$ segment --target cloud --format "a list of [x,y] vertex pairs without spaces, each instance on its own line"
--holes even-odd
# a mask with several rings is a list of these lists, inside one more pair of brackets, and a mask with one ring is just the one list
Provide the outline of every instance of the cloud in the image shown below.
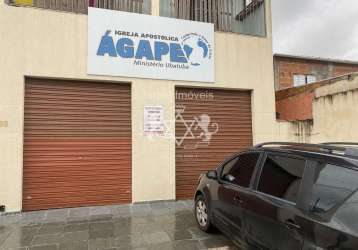
[[358,60],[358,21],[357,17],[358,11],[358,0],[302,0],[298,1],[290,0],[272,0],[273,29],[274,53],[280,53],[309,56],[324,57],[341,59]]

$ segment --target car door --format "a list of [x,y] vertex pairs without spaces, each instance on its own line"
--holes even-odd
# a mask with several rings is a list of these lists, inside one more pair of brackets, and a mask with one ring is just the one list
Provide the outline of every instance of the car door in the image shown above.
[[216,213],[216,217],[218,218],[221,230],[225,232],[239,245],[243,245],[244,243],[243,231],[244,225],[244,219],[242,211],[245,205],[246,195],[250,187],[252,177],[260,157],[260,152],[246,152],[235,157],[223,166],[219,175],[218,198]]
[[354,215],[358,214],[358,172],[356,168],[358,162],[352,161],[347,161],[343,159],[336,159],[330,162],[320,160],[312,164],[312,171],[309,177],[310,194],[307,198],[307,217],[304,223],[304,229],[306,233],[304,249],[322,249],[353,250],[358,248],[358,218]]
[[302,215],[296,203],[300,200],[301,190],[301,184],[305,169],[306,163],[305,159],[284,155],[270,153],[266,155],[255,181],[255,189],[252,193],[246,197],[244,214],[245,218],[245,233],[249,245],[256,249],[293,250],[301,250],[304,242],[304,236],[300,224],[302,220],[300,218]]

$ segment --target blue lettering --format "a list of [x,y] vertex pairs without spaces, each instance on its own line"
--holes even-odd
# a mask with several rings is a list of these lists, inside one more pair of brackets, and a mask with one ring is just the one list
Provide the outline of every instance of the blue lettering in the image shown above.
[[138,48],[135,57],[137,59],[143,59],[141,58],[146,57],[147,60],[154,60],[153,54],[150,43],[148,40],[140,40],[139,45],[138,43]]
[[169,47],[167,43],[161,42],[156,42],[154,43],[155,53],[155,59],[156,61],[160,61],[162,60],[162,56],[168,54],[169,52]]
[[117,57],[117,55],[112,37],[110,36],[109,35],[111,31],[109,30],[107,30],[104,36],[102,36],[101,40],[97,53],[98,56],[103,56],[106,54],[107,54],[112,57]]
[[118,40],[116,45],[117,53],[123,58],[133,58],[134,56],[134,43],[131,39],[127,38],[122,38]]
[[179,43],[170,43],[170,45],[164,42],[158,41],[154,41],[154,54],[149,40],[140,40],[137,47],[136,52],[134,46],[134,40],[127,38],[120,38],[117,42],[115,47],[114,43],[113,38],[110,34],[110,29],[102,37],[97,53],[98,56],[103,56],[107,54],[112,57],[132,58],[141,59],[146,58],[146,60],[151,60],[162,61],[162,57],[170,53],[170,61],[176,63],[189,63],[185,53],[183,49]]
[[182,49],[180,44],[176,43],[170,43],[170,58],[171,62],[183,63],[187,63],[188,62]]

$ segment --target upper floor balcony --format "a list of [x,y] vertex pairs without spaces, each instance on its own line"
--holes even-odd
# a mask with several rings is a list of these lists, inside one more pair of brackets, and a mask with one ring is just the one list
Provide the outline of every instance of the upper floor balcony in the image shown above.
[[196,21],[213,23],[216,31],[229,32],[266,37],[266,29],[265,0],[162,0],[158,1],[144,0],[4,0],[7,4],[20,7],[31,7],[55,10],[75,13],[86,14],[89,7],[93,7],[130,12],[146,14],[152,14],[153,4],[160,4],[154,9],[160,9],[159,14],[162,16]]
[[6,0],[4,1],[10,5],[22,7],[31,7],[47,9],[76,13],[87,14],[88,7],[94,7],[115,10],[146,14],[151,14],[151,0]]
[[266,36],[265,7],[265,0],[160,0],[160,15],[164,16],[203,22],[213,23],[217,31],[229,32],[260,36]]

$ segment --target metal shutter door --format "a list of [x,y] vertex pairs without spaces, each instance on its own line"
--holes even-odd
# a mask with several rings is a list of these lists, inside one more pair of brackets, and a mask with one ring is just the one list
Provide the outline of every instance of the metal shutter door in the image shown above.
[[35,79],[27,79],[25,85],[24,143],[23,199],[23,211],[57,208],[114,204],[127,203],[131,202],[131,92],[130,85],[103,83]]
[[[231,155],[251,146],[253,142],[252,133],[251,94],[249,91],[202,89],[176,88],[176,199],[192,199],[195,191],[199,175],[207,170],[214,169],[224,160]],[[209,138],[209,143],[205,142],[205,127],[210,133],[216,130],[215,122],[218,124],[218,131]],[[205,122],[199,127],[202,115],[209,115],[211,124],[206,127]]]

